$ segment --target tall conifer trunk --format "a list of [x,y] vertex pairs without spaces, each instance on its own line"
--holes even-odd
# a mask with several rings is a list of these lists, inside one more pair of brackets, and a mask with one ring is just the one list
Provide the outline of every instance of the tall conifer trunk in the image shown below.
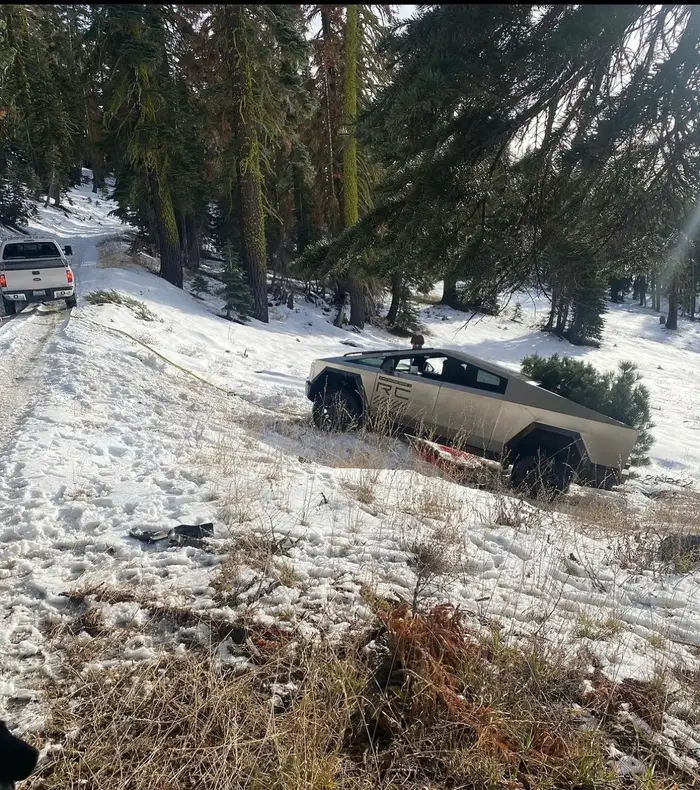
[[253,300],[252,316],[262,322],[268,323],[266,244],[264,212],[262,194],[262,175],[260,165],[260,146],[257,133],[255,110],[259,97],[254,95],[254,82],[253,65],[250,61],[246,38],[250,33],[245,15],[245,6],[230,6],[228,15],[235,31],[236,48],[233,85],[234,91],[233,114],[239,196],[240,202],[239,220],[242,243],[242,258]]
[[160,258],[160,276],[178,288],[183,288],[183,275],[182,256],[178,231],[170,193],[166,180],[158,174],[154,167],[149,167],[148,172],[148,184],[154,214]]
[[[357,160],[357,142],[355,128],[357,116],[358,92],[357,73],[360,43],[360,26],[359,5],[347,5],[347,11],[345,37],[345,63],[343,97],[343,172],[342,176],[343,190],[343,213],[344,227],[349,228],[357,223],[359,216],[358,175]],[[356,263],[350,262],[346,284],[350,299],[350,323],[357,328],[363,328],[365,323],[365,298],[364,287]]]
[[679,302],[678,273],[674,271],[669,288],[668,299],[668,311],[665,325],[667,329],[674,330],[678,329],[678,306]]

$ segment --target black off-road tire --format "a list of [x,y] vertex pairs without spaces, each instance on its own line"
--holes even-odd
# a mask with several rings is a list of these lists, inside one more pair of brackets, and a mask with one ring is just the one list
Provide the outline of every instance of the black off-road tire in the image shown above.
[[359,397],[356,393],[346,389],[334,389],[325,391],[316,396],[313,405],[312,415],[315,426],[320,430],[328,432],[333,431],[344,432],[356,429],[360,425],[362,416],[362,405]]
[[534,499],[541,498],[553,499],[557,495],[568,492],[573,476],[573,472],[569,466],[548,456],[538,454],[523,456],[516,459],[511,472],[511,484],[516,491],[524,496]]
[[71,309],[77,307],[77,297],[75,294],[71,297],[66,298],[66,305],[68,309]]
[[17,303],[13,300],[8,300],[3,297],[3,303],[5,315],[15,315],[17,312]]

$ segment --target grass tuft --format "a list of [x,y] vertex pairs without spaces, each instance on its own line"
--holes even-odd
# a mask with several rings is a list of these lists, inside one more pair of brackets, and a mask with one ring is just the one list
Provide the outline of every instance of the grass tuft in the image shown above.
[[112,290],[98,290],[90,293],[84,297],[84,301],[94,305],[101,305],[110,304],[124,306],[131,310],[138,319],[149,322],[158,320],[156,315],[146,307],[144,303],[136,299],[124,295]]

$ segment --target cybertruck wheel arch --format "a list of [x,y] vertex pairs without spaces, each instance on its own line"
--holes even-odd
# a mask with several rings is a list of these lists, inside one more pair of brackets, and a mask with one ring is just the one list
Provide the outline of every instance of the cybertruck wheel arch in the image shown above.
[[504,454],[508,463],[513,463],[519,458],[535,454],[537,450],[546,450],[547,454],[560,458],[573,467],[588,463],[589,457],[583,440],[579,432],[560,428],[541,423],[533,422],[510,439],[504,446]]
[[341,372],[332,368],[325,367],[312,381],[309,392],[309,398],[313,400],[326,391],[336,390],[346,388],[357,393],[361,402],[363,411],[365,410],[367,401],[361,375],[347,372]]

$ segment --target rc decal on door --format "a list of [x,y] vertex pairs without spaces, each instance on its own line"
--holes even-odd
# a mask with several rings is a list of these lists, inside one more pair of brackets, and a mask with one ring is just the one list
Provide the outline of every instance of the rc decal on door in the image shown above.
[[392,378],[379,375],[377,381],[373,397],[373,406],[378,411],[383,408],[391,406],[392,410],[402,410],[407,406],[410,400],[410,394],[412,386],[410,382],[402,381]]

